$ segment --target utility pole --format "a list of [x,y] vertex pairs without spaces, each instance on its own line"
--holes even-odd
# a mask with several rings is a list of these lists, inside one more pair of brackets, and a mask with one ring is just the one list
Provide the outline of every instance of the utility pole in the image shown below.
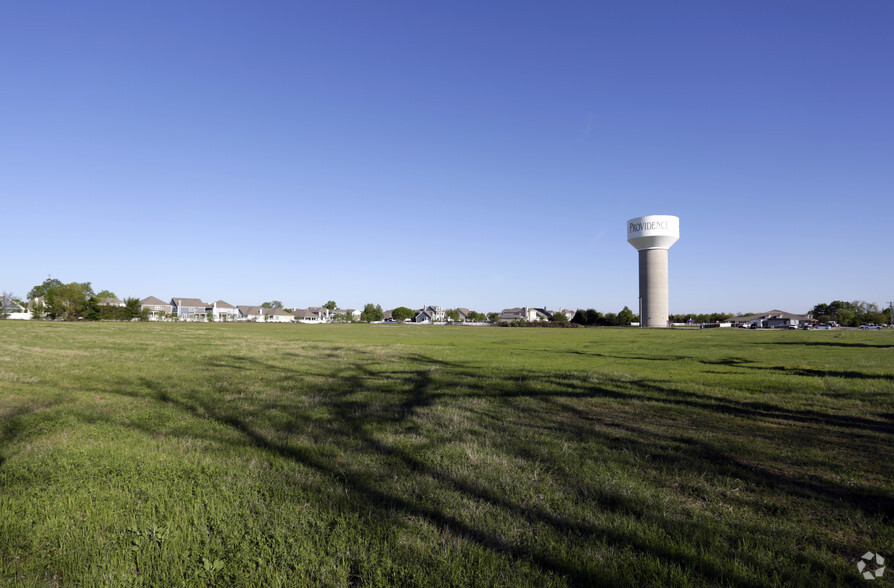
[[894,327],[894,301],[889,301],[889,325],[890,327]]

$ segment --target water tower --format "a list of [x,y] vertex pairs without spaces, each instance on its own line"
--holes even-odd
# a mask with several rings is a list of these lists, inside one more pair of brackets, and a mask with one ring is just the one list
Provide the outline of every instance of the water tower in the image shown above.
[[666,327],[668,323],[668,250],[679,238],[679,217],[669,215],[649,215],[632,219],[627,222],[627,241],[639,251],[639,277],[640,325],[647,327]]

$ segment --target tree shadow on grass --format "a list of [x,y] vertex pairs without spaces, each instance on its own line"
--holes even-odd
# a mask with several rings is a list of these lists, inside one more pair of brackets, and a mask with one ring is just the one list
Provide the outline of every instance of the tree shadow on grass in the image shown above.
[[[344,486],[347,496],[339,504],[391,524],[390,513],[423,519],[478,546],[511,559],[530,562],[577,585],[630,583],[636,579],[586,557],[604,546],[621,553],[628,550],[692,572],[695,577],[712,584],[755,584],[754,576],[722,564],[701,548],[717,541],[730,547],[741,533],[756,531],[732,518],[721,528],[663,513],[664,504],[610,487],[559,461],[554,449],[531,441],[534,433],[588,447],[602,447],[614,464],[640,475],[644,488],[661,483],[667,469],[689,478],[726,476],[741,481],[758,499],[764,495],[806,498],[832,509],[845,507],[891,520],[893,497],[872,487],[848,487],[784,471],[784,462],[767,463],[691,433],[664,418],[663,427],[643,422],[663,414],[662,406],[682,408],[696,424],[729,423],[731,440],[748,440],[752,427],[769,419],[781,423],[777,442],[781,447],[805,430],[822,434],[825,427],[833,427],[842,435],[857,428],[868,441],[891,441],[891,424],[849,415],[836,415],[686,392],[650,381],[604,376],[593,382],[581,374],[558,374],[519,370],[484,376],[467,364],[408,353],[382,359],[371,353],[350,357],[351,363],[328,369],[317,364],[296,366],[293,361],[307,357],[282,354],[283,363],[240,356],[217,356],[201,367],[204,383],[191,386],[166,377],[126,379],[110,384],[107,391],[129,398],[152,399],[160,406],[222,426],[171,433],[188,437],[202,435],[220,446],[251,447],[298,464]],[[440,463],[440,447],[458,440],[516,460],[495,467],[510,472],[517,466],[525,475],[538,463],[549,467],[557,498],[538,501],[516,495],[484,466],[457,472],[457,462]],[[464,502],[475,503],[493,515],[556,540],[552,543],[506,536],[492,521],[472,519],[455,509]],[[226,379],[234,389],[254,385],[256,373],[263,391],[256,397],[224,403],[214,382]],[[421,496],[404,493],[391,477],[417,480],[422,488],[437,491]],[[836,574],[830,561],[807,558],[812,568]],[[759,558],[744,551],[735,557],[760,570]],[[591,515],[572,514],[560,505],[581,503]],[[425,445],[401,443],[407,431],[426,441]],[[154,435],[154,424],[120,423]],[[640,528],[660,531],[667,539],[661,542],[649,537]],[[314,396],[316,413],[301,404],[308,392]],[[23,432],[13,424],[7,431],[10,439]],[[321,380],[311,387],[303,383],[310,375]],[[340,466],[332,454],[354,460]],[[602,515],[622,522],[608,525]]]
[[[599,540],[618,549],[631,548],[720,583],[748,583],[749,579],[702,557],[645,539],[634,531],[625,532],[584,519],[574,519],[542,506],[528,505],[488,482],[458,475],[387,439],[431,421],[430,409],[452,407],[474,418],[476,425],[504,432],[487,433],[487,441],[525,462],[549,463],[556,457],[549,450],[525,442],[527,430],[540,430],[644,456],[647,468],[670,468],[691,476],[718,475],[732,477],[759,491],[820,501],[834,510],[843,504],[872,516],[892,518],[892,496],[872,488],[851,488],[786,473],[783,468],[751,460],[705,440],[670,431],[658,440],[654,430],[608,418],[592,406],[671,405],[695,410],[694,415],[707,421],[722,419],[758,421],[772,419],[817,430],[828,425],[842,429],[860,428],[875,439],[890,437],[893,429],[887,423],[846,415],[836,415],[690,393],[644,381],[603,378],[604,384],[593,384],[573,374],[560,376],[518,371],[485,378],[463,363],[438,360],[419,354],[406,354],[392,364],[359,361],[331,372],[315,368],[313,373],[327,377],[314,393],[326,409],[324,441],[341,454],[352,454],[401,475],[432,481],[448,498],[426,500],[402,494],[363,467],[340,467],[325,453],[310,445],[289,441],[289,436],[307,428],[306,415],[288,398],[268,399],[246,410],[228,407],[201,390],[171,393],[175,386],[160,379],[121,383],[120,390],[147,390],[159,402],[197,418],[208,418],[229,428],[248,445],[295,462],[343,484],[356,499],[371,506],[374,512],[396,511],[411,517],[422,517],[489,550],[536,563],[543,570],[563,576],[575,584],[613,583],[625,580],[588,562],[528,542],[509,540],[491,528],[462,518],[450,510],[450,495],[486,505],[508,517],[550,530],[570,546],[576,541]],[[719,533],[695,523],[667,520],[651,510],[654,506],[584,481],[565,471],[558,482],[566,494],[585,492],[591,509],[644,520],[686,543],[685,537],[703,537]],[[308,374],[304,369],[236,356],[207,364],[209,376],[228,369],[259,373],[276,389],[286,391]],[[288,423],[263,427],[264,413],[273,410],[292,415]],[[486,402],[486,410],[465,405],[475,399]],[[813,565],[824,568],[829,562],[813,561]],[[736,533],[735,523],[725,533]],[[215,438],[224,445],[234,441]]]

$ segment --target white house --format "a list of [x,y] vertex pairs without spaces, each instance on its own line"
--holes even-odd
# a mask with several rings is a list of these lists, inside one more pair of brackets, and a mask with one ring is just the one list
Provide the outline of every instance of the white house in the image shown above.
[[294,322],[294,315],[282,309],[276,308],[271,308],[267,309],[263,308],[261,310],[263,314],[263,320],[266,322],[289,323]]
[[438,306],[427,306],[422,309],[417,311],[413,322],[420,323],[425,323],[446,322],[446,316],[444,310]]
[[296,322],[308,324],[320,324],[324,322],[323,317],[318,313],[310,309],[295,309],[292,313]]
[[252,306],[240,305],[236,307],[239,312],[239,320],[244,321],[263,321],[264,317],[263,313],[264,309],[259,306]]
[[31,313],[27,311],[25,307],[15,300],[8,296],[2,296],[0,299],[0,318],[4,317],[11,320],[31,320]]
[[529,307],[517,307],[513,308],[507,308],[502,311],[499,318],[500,322],[512,322],[522,320],[529,322],[533,322],[541,320],[547,320],[548,316],[541,310]]
[[236,321],[240,319],[241,314],[238,308],[222,300],[214,301],[212,308],[212,315],[215,321],[225,322]]

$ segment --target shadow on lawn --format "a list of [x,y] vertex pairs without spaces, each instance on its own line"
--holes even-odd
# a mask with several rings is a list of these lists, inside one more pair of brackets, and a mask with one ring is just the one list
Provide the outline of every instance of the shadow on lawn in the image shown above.
[[[718,420],[743,427],[731,436],[748,441],[749,427],[772,420],[782,424],[777,433],[780,446],[830,434],[871,444],[891,440],[894,423],[684,392],[645,381],[605,378],[597,382],[585,381],[575,374],[545,376],[529,371],[485,377],[469,366],[412,353],[383,364],[369,354],[354,355],[351,363],[331,371],[315,367],[288,367],[241,356],[223,357],[207,366],[209,378],[240,373],[258,374],[278,392],[273,398],[232,407],[205,391],[176,392],[175,383],[149,379],[120,383],[118,394],[151,398],[194,417],[212,419],[236,432],[244,444],[289,459],[343,485],[352,495],[344,506],[388,522],[389,511],[423,519],[492,551],[529,561],[578,585],[627,583],[631,579],[584,557],[583,545],[600,552],[600,544],[650,555],[717,583],[750,583],[750,577],[692,552],[720,537],[722,542],[735,544],[739,535],[756,532],[727,521],[722,529],[661,514],[660,506],[582,478],[573,468],[551,465],[557,491],[562,500],[583,501],[593,513],[606,512],[634,519],[670,538],[662,543],[623,526],[599,524],[593,517],[572,517],[546,505],[534,505],[485,477],[465,476],[426,457],[432,446],[465,437],[491,446],[527,465],[555,463],[555,451],[529,441],[537,431],[638,456],[636,468],[646,483],[661,484],[668,468],[684,477],[724,476],[741,481],[756,496],[746,507],[755,509],[764,496],[816,500],[829,510],[845,506],[889,520],[894,516],[894,498],[871,487],[848,486],[787,471],[785,462],[765,463],[758,457],[738,454],[671,424],[662,433],[630,418],[632,407],[658,416],[665,405],[694,409],[693,417],[715,426]],[[559,540],[558,544],[508,539],[486,522],[474,522],[452,510],[456,504],[470,501]],[[379,474],[380,470],[434,484],[441,495],[408,496]],[[289,437],[313,429],[320,443],[368,467],[341,467],[313,441],[293,442]],[[425,428],[418,436],[435,435],[421,453],[387,440]],[[303,394],[312,394],[327,412],[322,421],[294,403]],[[459,426],[442,423],[438,411],[447,407],[468,421]],[[325,380],[311,391],[292,392],[310,373]],[[292,416],[271,429],[264,417],[272,411]],[[831,562],[809,560],[809,566],[835,574]],[[307,357],[285,354],[293,362]],[[752,555],[742,552],[736,556],[746,560]],[[748,564],[760,568],[758,560]]]
[[[679,567],[712,584],[752,584],[755,577],[704,552],[713,544],[734,550],[741,536],[753,537],[765,552],[803,539],[800,535],[766,538],[789,530],[766,527],[751,528],[742,520],[687,516],[685,509],[667,514],[664,505],[590,478],[585,469],[561,460],[556,448],[532,441],[544,436],[581,447],[604,448],[603,458],[622,470],[633,472],[644,486],[686,499],[676,490],[660,487],[669,480],[734,479],[747,490],[739,502],[759,519],[765,502],[780,498],[787,506],[803,498],[831,511],[845,507],[890,521],[894,516],[894,497],[867,485],[836,483],[788,468],[783,458],[769,462],[746,449],[756,431],[772,420],[775,445],[782,449],[829,436],[844,447],[891,447],[894,435],[890,412],[880,420],[686,392],[648,381],[600,375],[594,382],[581,375],[518,371],[485,375],[468,365],[410,352],[384,360],[368,350],[331,349],[323,365],[302,354],[282,353],[286,365],[237,355],[212,358],[202,368],[210,387],[191,389],[163,377],[126,380],[111,384],[108,391],[129,398],[150,399],[197,419],[208,419],[225,426],[230,436],[207,430],[204,434],[216,444],[253,447],[309,468],[348,491],[328,499],[385,525],[394,525],[390,513],[426,520],[453,535],[510,558],[528,561],[577,585],[616,585],[633,583],[633,577],[588,556],[610,549],[651,556],[671,567]],[[554,497],[536,500],[517,494],[484,466],[456,469],[456,462],[440,462],[440,448],[461,439],[511,458],[502,466],[510,476],[535,476],[538,467],[546,468]],[[29,412],[11,415],[0,427],[0,449],[25,432]],[[235,389],[257,385],[272,393],[229,403],[222,400],[218,380]],[[839,573],[833,562],[795,553],[791,557],[832,579]],[[515,526],[531,529],[531,537],[508,538],[494,520],[509,520]],[[398,479],[410,479],[435,492],[415,496],[401,490]],[[753,570],[764,566],[760,555],[741,550],[735,556]],[[492,518],[464,516],[456,507],[471,502]],[[704,431],[729,427],[724,447]],[[776,570],[794,584],[804,580],[791,569]],[[159,432],[153,424],[125,424],[154,435]],[[719,364],[750,368],[745,361],[730,357]],[[400,443],[409,437],[427,439],[427,444]],[[668,412],[666,407],[686,409],[684,418]],[[100,420],[100,415],[83,413],[83,421]],[[338,464],[332,451],[352,461]],[[620,523],[607,524],[601,515],[609,515]],[[197,436],[193,429],[170,435]],[[576,515],[561,505],[578,505]],[[301,404],[312,396],[314,407]]]

